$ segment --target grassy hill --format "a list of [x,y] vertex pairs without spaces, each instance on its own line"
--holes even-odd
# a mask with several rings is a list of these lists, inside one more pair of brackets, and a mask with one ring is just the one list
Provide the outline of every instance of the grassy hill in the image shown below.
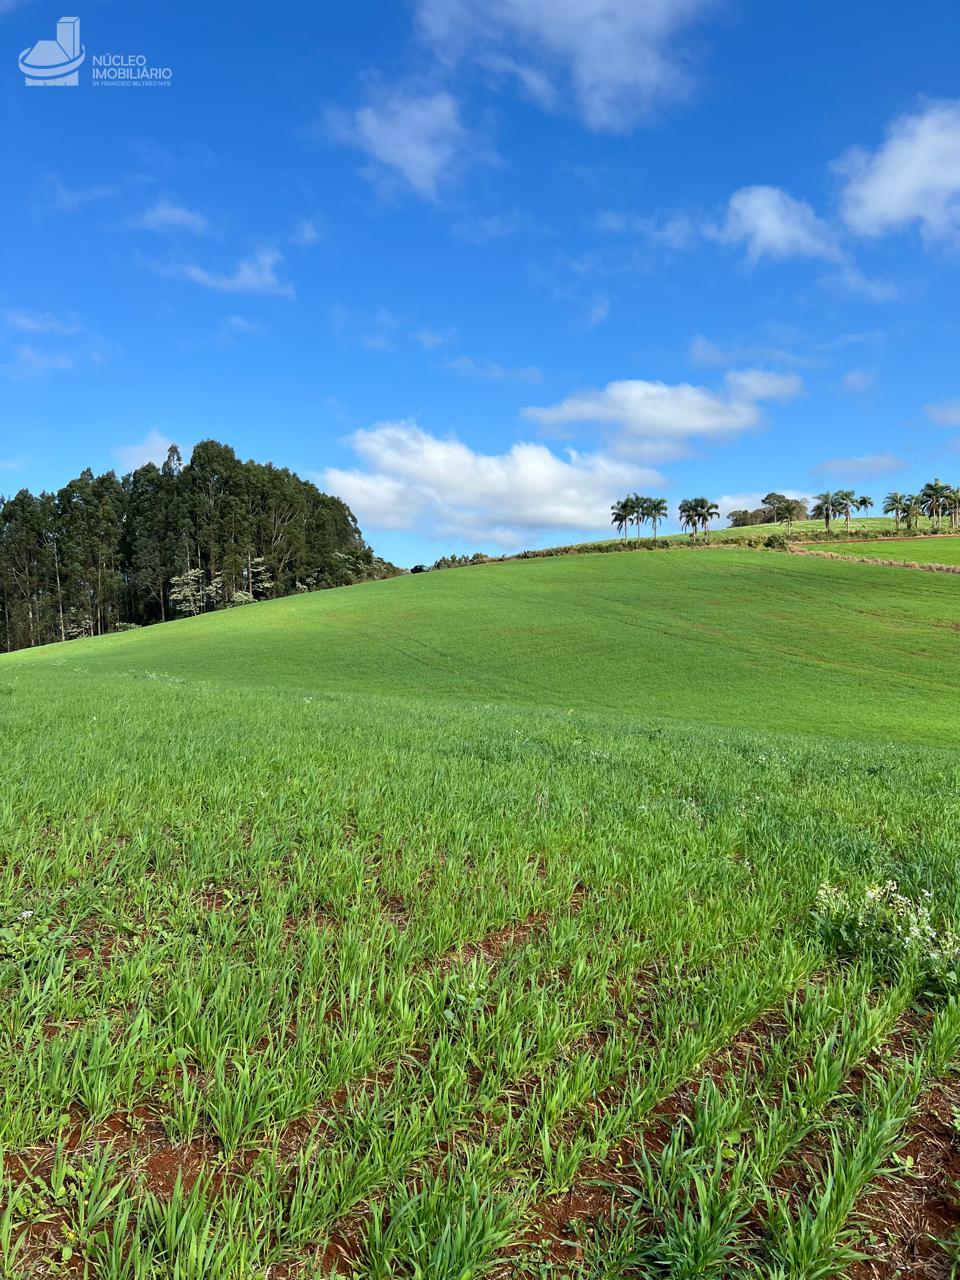
[[939,741],[960,727],[960,712],[953,697],[960,605],[954,582],[929,575],[896,577],[871,568],[768,553],[719,551],[572,557],[471,567],[298,597],[153,628],[11,656],[0,663],[0,678],[36,679],[78,670],[83,677],[163,675],[257,690],[383,694],[594,710],[816,733]]
[[837,547],[828,547],[844,554],[869,557],[879,559],[892,559],[908,561],[954,565],[960,564],[960,536],[943,534],[932,537],[909,537],[887,540],[860,542],[853,541]]
[[[714,526],[709,531],[709,542],[716,544],[737,544],[751,542],[761,542],[772,534],[784,534],[787,526],[776,522],[731,528]],[[858,517],[851,521],[850,535],[847,535],[843,519],[835,520],[832,527],[833,531],[843,536],[853,538],[860,534],[895,533],[895,520],[891,517]],[[791,532],[795,534],[812,533],[823,533],[824,527],[823,520],[804,520],[793,522]],[[676,543],[686,543],[690,541],[690,533],[676,533],[663,536],[665,541]],[[612,538],[585,545],[601,548],[623,540],[620,538]],[[933,522],[923,517],[918,527],[923,530],[931,528]],[[645,525],[641,530],[641,538],[652,536],[652,530]],[[632,529],[627,541],[632,541],[636,536],[636,530]]]
[[[948,1274],[947,1237],[960,1223],[949,1177],[960,1052],[960,879],[956,677],[960,601],[953,578],[759,551],[715,550],[523,560],[368,584],[0,658],[0,992],[0,1275],[88,1274],[98,1280],[265,1280],[341,1276],[378,1280],[524,1280],[529,1277],[840,1275],[857,1240],[880,1269],[899,1257],[914,1274]],[[896,1195],[898,1212],[880,1238],[870,1230],[871,1195]],[[936,1233],[923,1225],[930,1188],[938,1189]]]

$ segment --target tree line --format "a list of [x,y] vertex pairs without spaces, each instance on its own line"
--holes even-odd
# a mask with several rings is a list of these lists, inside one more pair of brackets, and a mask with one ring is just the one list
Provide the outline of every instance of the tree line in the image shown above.
[[[873,499],[852,489],[841,489],[816,495],[809,510],[804,501],[773,492],[764,495],[759,508],[730,510],[727,517],[731,527],[776,523],[785,524],[789,533],[794,522],[810,519],[823,521],[829,533],[834,520],[842,519],[848,533],[854,513],[861,514],[875,507]],[[960,486],[950,486],[937,479],[927,483],[916,495],[889,492],[883,500],[882,513],[894,516],[897,533],[903,527],[910,531],[918,527],[921,517],[927,517],[936,531],[942,531],[945,519],[953,531],[960,531]],[[666,499],[630,494],[611,506],[611,522],[625,540],[634,525],[639,539],[642,525],[650,520],[655,539],[659,523],[667,517],[669,510]],[[718,505],[705,497],[681,499],[678,508],[681,527],[695,539],[699,531],[708,539],[710,523],[721,515]]]
[[173,445],[161,467],[150,463],[120,478],[113,470],[97,477],[89,468],[58,491],[34,494],[25,489],[0,502],[0,648],[10,650],[124,629],[304,591],[344,585],[400,572],[373,555],[347,505],[285,469],[239,460],[231,447],[209,439],[196,446],[187,464]]

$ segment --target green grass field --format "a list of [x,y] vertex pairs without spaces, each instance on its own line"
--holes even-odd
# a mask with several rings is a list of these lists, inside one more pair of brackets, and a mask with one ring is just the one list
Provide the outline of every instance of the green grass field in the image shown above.
[[960,1018],[957,996],[960,796],[955,695],[960,598],[950,577],[737,549],[678,554],[570,557],[484,566],[373,583],[0,658],[1,841],[0,1276],[83,1275],[111,1280],[209,1280],[344,1275],[380,1280],[581,1277],[815,1278],[857,1273],[854,1249],[910,1275],[947,1275],[960,1215],[954,1190]]
[[934,537],[908,538],[862,542],[851,542],[835,547],[830,544],[828,549],[834,549],[843,554],[929,563],[936,563],[952,565],[960,564],[960,536],[940,535]]
[[[740,543],[755,539],[763,539],[772,534],[785,534],[787,525],[776,523],[770,523],[731,528],[715,524],[710,528],[709,541],[713,543]],[[846,534],[845,525],[842,518],[834,521],[832,528],[836,532],[852,539],[865,533],[895,533],[895,520],[891,517],[858,517],[851,521],[850,535]],[[804,520],[793,522],[791,532],[798,534],[824,532],[823,520]],[[666,534],[666,541],[684,543],[691,541],[689,533]],[[641,527],[641,538],[652,536],[652,530],[648,524]],[[623,539],[611,538],[602,542],[586,545],[605,546]],[[921,518],[920,528],[926,530],[932,526],[932,520]],[[628,540],[636,539],[636,529],[632,526]]]

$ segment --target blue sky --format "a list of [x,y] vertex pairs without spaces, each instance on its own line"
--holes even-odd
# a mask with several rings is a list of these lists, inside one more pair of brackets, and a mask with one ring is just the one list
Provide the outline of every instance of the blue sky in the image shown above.
[[[775,488],[800,495],[848,485],[874,495],[960,474],[960,321],[960,12],[954,2],[780,5],[754,0],[357,0],[349,6],[89,3],[78,10],[86,56],[76,88],[27,87],[17,65],[20,52],[54,35],[61,12],[32,0],[0,0],[3,201],[0,205],[0,492],[58,487],[84,467],[124,469],[211,435],[234,445],[240,455],[291,467],[348,500],[376,550],[404,565],[452,550],[505,550],[603,534],[612,500],[633,489],[670,499],[706,493],[728,510]],[[93,84],[94,59],[111,54],[170,69],[167,85]]]

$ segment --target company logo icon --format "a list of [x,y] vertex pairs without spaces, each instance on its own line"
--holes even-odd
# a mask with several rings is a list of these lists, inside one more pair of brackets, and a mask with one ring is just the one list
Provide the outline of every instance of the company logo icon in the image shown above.
[[26,86],[78,86],[78,69],[85,59],[85,49],[80,40],[80,21],[78,17],[61,17],[57,23],[57,35],[55,40],[41,40],[22,52],[19,59],[19,68],[24,75]]

